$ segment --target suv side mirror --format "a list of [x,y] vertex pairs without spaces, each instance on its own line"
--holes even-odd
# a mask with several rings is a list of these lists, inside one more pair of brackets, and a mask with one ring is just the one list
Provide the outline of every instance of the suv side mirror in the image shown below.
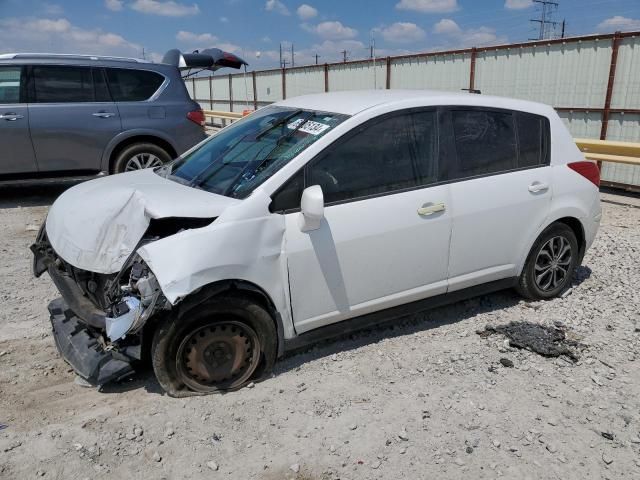
[[300,229],[304,232],[318,229],[324,216],[324,198],[322,188],[318,185],[314,185],[307,188],[303,191],[301,202]]

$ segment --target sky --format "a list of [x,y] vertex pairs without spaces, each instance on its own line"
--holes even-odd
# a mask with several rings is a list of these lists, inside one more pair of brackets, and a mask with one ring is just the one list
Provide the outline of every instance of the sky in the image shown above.
[[[377,56],[382,56],[519,42],[536,38],[539,32],[530,19],[540,17],[540,5],[531,0],[171,0],[0,0],[0,53],[21,52],[81,53],[126,56],[160,61],[167,49],[178,48],[186,52],[209,47],[217,47],[241,56],[250,64],[249,69],[273,68],[279,66],[279,44],[283,45],[287,62],[291,62],[290,45],[294,45],[296,65],[316,63],[316,54],[320,63],[342,60],[344,50],[350,60],[369,58],[372,38],[375,42]],[[594,33],[640,30],[640,0],[555,0],[559,3],[553,18],[558,21],[566,20],[566,36],[573,36]]]

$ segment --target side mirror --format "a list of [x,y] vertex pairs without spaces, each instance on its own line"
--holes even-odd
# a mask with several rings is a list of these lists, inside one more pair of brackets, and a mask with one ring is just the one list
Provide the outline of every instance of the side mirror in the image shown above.
[[318,185],[307,187],[303,192],[301,202],[300,229],[304,232],[318,229],[324,216],[324,198],[322,188]]

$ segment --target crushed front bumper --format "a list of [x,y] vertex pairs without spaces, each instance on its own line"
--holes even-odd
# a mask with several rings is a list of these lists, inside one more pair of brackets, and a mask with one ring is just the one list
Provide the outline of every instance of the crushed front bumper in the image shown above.
[[48,306],[56,346],[61,355],[77,374],[91,384],[97,386],[122,379],[132,374],[134,370],[130,363],[140,358],[140,347],[127,347],[125,352],[106,348],[101,340],[100,335],[95,333],[70,310],[62,297],[52,301]]

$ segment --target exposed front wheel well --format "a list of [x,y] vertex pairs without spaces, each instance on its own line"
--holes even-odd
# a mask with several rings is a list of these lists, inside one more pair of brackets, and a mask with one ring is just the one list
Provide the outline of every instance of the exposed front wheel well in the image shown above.
[[135,136],[125,139],[114,148],[109,157],[109,172],[114,173],[116,160],[122,151],[134,144],[149,143],[157,146],[165,151],[173,159],[177,157],[177,153],[171,144],[161,138],[150,135],[138,135],[140,136]]

